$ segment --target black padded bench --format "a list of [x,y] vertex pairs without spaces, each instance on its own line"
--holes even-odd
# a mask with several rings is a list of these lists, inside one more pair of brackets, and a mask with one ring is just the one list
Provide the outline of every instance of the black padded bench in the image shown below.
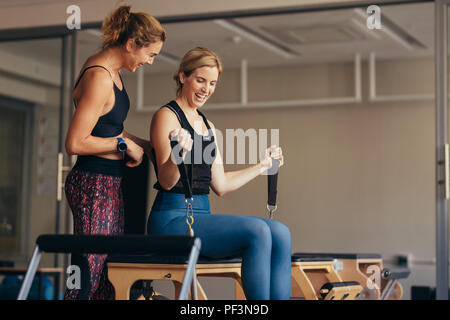
[[152,254],[154,258],[160,255],[168,256],[166,255],[181,256],[187,262],[185,275],[181,280],[179,299],[186,299],[188,295],[189,286],[193,284],[193,280],[195,277],[195,269],[201,247],[201,243],[200,239],[196,237],[180,236],[155,236],[133,235],[108,236],[104,235],[40,235],[36,241],[36,245],[18,296],[18,300],[23,300],[27,299],[33,279],[40,262],[42,252],[55,253],[102,254],[132,254],[138,256]]

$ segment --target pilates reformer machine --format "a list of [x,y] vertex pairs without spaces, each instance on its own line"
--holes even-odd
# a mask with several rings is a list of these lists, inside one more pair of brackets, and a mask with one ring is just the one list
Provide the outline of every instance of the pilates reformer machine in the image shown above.
[[[320,299],[317,293],[322,294],[326,292],[322,290],[325,280],[341,285],[348,283],[355,283],[359,286],[357,294],[355,297],[361,300],[400,300],[403,294],[403,289],[399,281],[409,276],[410,270],[406,268],[395,268],[395,269],[383,267],[383,262],[381,256],[377,254],[322,253],[294,253],[292,256],[292,297],[311,299]],[[297,263],[293,261],[297,258],[301,261],[304,259],[311,260],[310,264],[315,264],[312,268],[306,263]]]
[[[402,287],[398,280],[409,276],[409,269],[388,269],[383,267],[381,256],[376,254],[318,254],[294,253],[291,258],[292,272],[292,299],[324,300],[379,299],[402,299]],[[116,290],[116,299],[129,299],[130,286],[136,281],[141,279],[154,280],[171,280],[175,287],[175,299],[180,294],[181,280],[186,269],[186,261],[173,259],[169,261],[160,258],[144,257],[133,257],[129,259],[121,257],[109,259],[108,266],[109,278]],[[235,285],[235,299],[240,300],[245,299],[241,279],[241,258],[221,259],[207,259],[200,256],[197,262],[196,275],[204,277],[224,277],[233,278]],[[182,161],[178,167],[185,192],[186,214],[186,219],[188,226],[188,235],[193,236],[194,232],[192,226],[194,222],[192,207],[192,194],[191,185],[185,165]],[[270,220],[277,208],[276,200],[277,196],[278,160],[273,160],[273,166],[268,172],[268,198],[267,207]],[[206,294],[199,282],[195,279],[197,286],[191,290],[191,298],[207,299]],[[379,283],[372,280],[372,274],[368,273],[369,270],[379,271]],[[177,142],[171,141],[172,150]]]
[[[182,161],[178,166],[185,191],[186,217],[188,228],[188,236],[93,236],[45,235],[38,238],[35,250],[22,286],[18,299],[26,299],[42,252],[65,253],[108,253],[108,278],[115,288],[116,300],[130,300],[130,287],[139,280],[144,280],[144,288],[149,289],[144,297],[149,300],[159,298],[150,285],[153,280],[171,280],[175,288],[175,299],[187,299],[190,291],[190,298],[203,300],[208,298],[197,277],[225,277],[233,279],[235,286],[235,300],[245,300],[241,277],[241,258],[219,259],[209,259],[199,256],[201,243],[199,238],[195,237],[193,227],[194,221],[192,205],[192,191],[186,167]],[[383,268],[383,262],[380,255],[374,254],[299,253],[294,253],[291,258],[291,299],[322,300],[392,299],[396,300],[401,299],[403,290],[399,280],[408,277],[410,272],[408,269],[393,269]],[[273,159],[273,165],[268,174],[268,198],[267,207],[270,220],[277,208],[276,199],[277,195],[278,161]],[[172,150],[176,143],[171,141]]]

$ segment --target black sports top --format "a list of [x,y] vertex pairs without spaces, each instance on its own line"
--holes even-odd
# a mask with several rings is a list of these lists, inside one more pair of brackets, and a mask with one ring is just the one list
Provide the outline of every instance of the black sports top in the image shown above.
[[[100,117],[91,133],[91,135],[104,138],[118,136],[123,130],[123,123],[126,119],[130,104],[129,98],[122,80],[119,73],[123,89],[121,90],[114,84],[115,103],[112,109],[106,114]],[[78,155],[76,163],[73,168],[75,170],[80,170],[94,173],[120,177],[123,175],[124,165],[124,160],[115,160],[105,159],[97,156],[89,155]],[[76,88],[85,72],[90,68],[99,67],[104,69],[109,72],[106,68],[100,65],[93,65],[84,69],[75,85],[74,89]]]
[[[113,137],[118,135],[122,132],[124,128],[123,123],[127,116],[129,110],[130,104],[129,98],[128,96],[120,74],[119,74],[122,84],[123,89],[119,91],[119,89],[114,82],[114,86],[115,102],[113,108],[106,114],[99,117],[98,121],[91,133],[92,136],[102,137],[104,138],[109,137]],[[88,67],[84,69],[75,85],[74,89],[76,88],[85,72],[90,68],[99,67],[104,69],[109,72],[106,68],[100,65],[94,65]]]
[[[192,194],[209,194],[209,190],[211,179],[211,167],[216,155],[216,146],[213,132],[212,131],[205,116],[197,109],[198,114],[202,117],[205,124],[208,129],[208,136],[199,135],[189,123],[183,111],[175,101],[172,101],[160,108],[167,107],[176,114],[182,128],[186,129],[191,135],[193,142],[191,151],[186,154],[184,162],[185,162],[187,171],[188,177],[192,176]],[[180,179],[173,188],[167,192],[180,193],[184,194],[184,189],[180,177]],[[152,159],[154,165],[156,176],[158,176],[158,169],[156,163],[156,157],[154,149],[152,149],[153,156]],[[165,191],[157,181],[154,185],[154,188],[158,190]]]

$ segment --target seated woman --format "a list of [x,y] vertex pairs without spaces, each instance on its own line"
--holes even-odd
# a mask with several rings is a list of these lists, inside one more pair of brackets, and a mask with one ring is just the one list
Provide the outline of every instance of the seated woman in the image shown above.
[[[279,159],[279,166],[283,166],[283,158],[281,148],[273,146],[266,150],[266,157],[257,164],[238,171],[224,172],[223,164],[219,150],[215,144],[217,140],[214,125],[199,110],[213,93],[222,70],[220,58],[209,49],[197,47],[186,53],[174,78],[178,87],[175,99],[159,109],[153,117],[150,130],[157,181],[154,187],[158,192],[151,210],[147,227],[148,234],[159,235],[186,235],[187,231],[185,197],[175,155],[172,155],[170,140],[175,138],[181,148],[188,172],[192,172],[192,180],[194,223],[195,236],[199,236],[202,242],[201,255],[209,258],[242,257],[242,282],[246,298],[250,300],[273,299],[289,299],[291,278],[291,235],[288,227],[277,221],[262,218],[228,214],[211,214],[208,195],[210,187],[217,195],[222,196],[241,187],[267,170],[272,167],[272,159]],[[194,161],[186,161],[194,154]],[[197,158],[201,152],[202,160]]]

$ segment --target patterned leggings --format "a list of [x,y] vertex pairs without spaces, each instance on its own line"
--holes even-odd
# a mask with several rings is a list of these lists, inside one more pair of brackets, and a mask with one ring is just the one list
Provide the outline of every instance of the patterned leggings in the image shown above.
[[[72,211],[74,222],[74,234],[95,234],[112,235],[123,234],[124,230],[124,221],[122,191],[120,187],[122,178],[118,177],[76,170],[74,169],[68,174],[65,185],[65,190],[69,205]],[[107,268],[103,266],[108,255],[90,254],[79,255],[73,254],[71,258],[71,264],[79,266],[81,273],[81,289],[66,289],[64,297],[65,300],[109,300],[114,299],[114,289],[109,281],[107,277]]]

